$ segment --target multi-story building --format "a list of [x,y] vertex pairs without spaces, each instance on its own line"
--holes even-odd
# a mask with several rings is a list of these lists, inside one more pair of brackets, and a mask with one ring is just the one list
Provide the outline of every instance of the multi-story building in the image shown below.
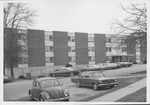
[[[76,65],[93,64],[104,63],[107,61],[116,61],[129,60],[129,59],[133,62],[140,62],[141,60],[141,56],[142,54],[140,53],[139,46],[132,49],[135,49],[131,50],[129,46],[120,47],[120,49],[116,49],[116,47],[114,47],[114,43],[111,41],[113,40],[109,35],[94,33],[87,33],[75,32],[55,31],[50,31],[38,30],[28,29],[26,30],[17,30],[16,33],[19,37],[17,37],[17,43],[21,50],[18,55],[19,60],[15,64],[16,67],[28,67],[49,66],[56,66],[70,64]],[[6,33],[7,37],[11,34],[9,30],[11,29],[7,29]],[[137,51],[134,50],[137,48]]]
[[107,61],[119,62],[124,61],[130,61],[134,63],[146,62],[145,61],[147,60],[146,49],[146,45],[143,43],[135,43],[125,42],[127,43],[122,45],[118,44],[120,45],[117,44],[120,43],[125,40],[130,39],[130,36],[119,36],[115,37],[113,36],[112,38],[112,35],[106,35],[106,55]]

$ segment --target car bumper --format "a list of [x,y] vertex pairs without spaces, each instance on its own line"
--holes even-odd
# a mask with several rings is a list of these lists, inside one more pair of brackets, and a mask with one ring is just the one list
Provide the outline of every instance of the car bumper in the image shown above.
[[63,98],[51,99],[46,99],[46,101],[68,101],[70,97],[63,97]]
[[103,87],[108,86],[117,85],[119,83],[117,82],[113,83],[103,84],[99,84],[98,87]]

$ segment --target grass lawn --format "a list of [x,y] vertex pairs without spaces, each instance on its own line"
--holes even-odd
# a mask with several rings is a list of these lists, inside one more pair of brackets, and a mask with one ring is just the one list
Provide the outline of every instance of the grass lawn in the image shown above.
[[147,87],[143,88],[136,92],[122,98],[116,101],[117,102],[146,102],[146,88]]
[[[94,99],[102,96],[108,94],[117,90],[125,87],[129,85],[142,79],[144,78],[142,77],[138,77],[134,78],[121,78],[117,81],[119,81],[119,84],[115,87],[111,89],[103,90],[100,89],[99,91],[105,91],[102,93],[98,94],[94,96],[92,96],[82,100],[78,100],[81,102],[86,102]],[[146,97],[146,91],[145,90],[147,89],[141,89],[143,90],[139,92],[138,90],[136,93],[136,94],[133,94],[132,97],[134,98],[135,97],[135,99],[134,100],[136,99],[137,101],[138,102],[142,102],[140,101],[144,102],[145,102],[143,98],[143,101],[140,99],[139,101],[139,98],[144,97]],[[134,99],[129,100],[121,100],[123,101],[118,100],[118,102],[131,102],[131,101],[132,100]],[[136,102],[135,101],[132,101],[132,102]],[[136,97],[134,96],[135,95],[136,95]]]

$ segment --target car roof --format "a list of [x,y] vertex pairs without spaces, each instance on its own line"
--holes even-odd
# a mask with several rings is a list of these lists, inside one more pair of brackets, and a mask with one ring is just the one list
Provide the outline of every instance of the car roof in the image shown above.
[[40,81],[48,79],[55,79],[57,78],[49,77],[42,77],[40,78],[34,79]]

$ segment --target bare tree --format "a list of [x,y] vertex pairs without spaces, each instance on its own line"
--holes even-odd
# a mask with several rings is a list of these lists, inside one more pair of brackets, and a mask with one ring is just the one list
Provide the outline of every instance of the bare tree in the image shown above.
[[127,36],[126,35],[130,36],[130,37],[127,41],[126,37],[123,37],[121,38],[125,40],[120,43],[122,45],[127,43],[128,41],[132,45],[138,42],[139,43],[144,43],[146,45],[147,41],[146,43],[147,35],[147,8],[145,3],[141,4],[130,4],[130,5],[126,7],[125,8],[122,4],[121,7],[128,15],[129,16],[123,19],[125,20],[121,21],[120,21],[116,19],[115,18],[115,22],[112,23],[112,28],[113,26],[112,30],[113,29],[116,31],[114,35],[113,36],[113,37],[117,37],[123,35]]
[[[4,4],[4,8],[3,11],[4,15],[3,19],[4,35],[4,66],[7,65],[9,65],[11,69],[11,75],[14,76],[13,70],[14,64],[14,63],[18,61],[17,60],[16,56],[14,56],[19,50],[18,45],[17,47],[14,43],[16,42],[17,37],[16,33],[17,29],[26,29],[26,28],[34,23],[33,19],[36,15],[36,11],[31,10],[29,4],[25,3],[6,3],[8,4]],[[8,35],[10,36],[7,36],[7,31],[8,27],[10,29],[10,33],[12,33]],[[5,72],[5,66],[4,68],[4,74]]]

